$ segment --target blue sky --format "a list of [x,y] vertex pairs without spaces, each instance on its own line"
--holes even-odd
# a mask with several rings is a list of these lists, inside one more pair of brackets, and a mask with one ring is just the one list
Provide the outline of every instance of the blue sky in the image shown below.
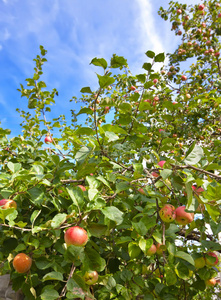
[[[145,53],[148,49],[157,52],[169,52],[174,50],[180,38],[175,36],[170,30],[170,23],[162,20],[158,15],[158,10],[161,5],[167,8],[169,1],[164,0],[52,0],[0,0],[0,118],[3,128],[10,128],[13,136],[20,131],[19,126],[21,119],[15,109],[18,108],[27,110],[27,99],[20,97],[18,90],[20,83],[25,84],[25,79],[32,76],[34,64],[33,59],[39,52],[39,45],[43,45],[48,52],[46,57],[48,61],[43,68],[44,74],[43,80],[47,83],[49,89],[56,88],[59,92],[51,117],[56,117],[64,113],[67,119],[71,119],[70,109],[77,109],[76,104],[68,102],[74,96],[80,96],[79,90],[85,86],[90,86],[95,90],[97,86],[97,78],[95,72],[99,71],[89,64],[93,57],[104,57],[108,62],[113,53],[124,56],[128,61],[131,71],[135,74],[140,71],[143,63],[147,59]],[[182,3],[198,3],[198,0],[183,0]]]

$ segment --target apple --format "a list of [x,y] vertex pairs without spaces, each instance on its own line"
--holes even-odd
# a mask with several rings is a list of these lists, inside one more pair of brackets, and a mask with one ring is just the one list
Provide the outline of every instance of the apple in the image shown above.
[[189,16],[187,14],[184,18],[185,20],[189,20]]
[[132,91],[136,90],[136,87],[135,86],[131,86],[130,88]]
[[214,55],[215,57],[219,57],[220,56],[220,52],[215,52]]
[[108,107],[107,105],[104,110],[104,114],[108,113],[110,109],[109,105]]
[[204,4],[200,4],[198,7],[199,10],[203,11],[205,7]]
[[158,162],[158,164],[162,169],[163,167],[163,165],[167,162],[165,161],[162,161]]
[[206,264],[206,262],[203,256],[197,258],[193,261],[195,262],[195,267],[198,269],[203,268]]
[[154,101],[159,101],[159,97],[157,96],[155,96],[154,99]]
[[90,272],[86,272],[83,277],[84,280],[87,285],[94,285],[98,280],[98,275],[97,271],[88,271]]
[[159,132],[165,131],[163,129],[159,129]]
[[64,235],[64,239],[67,246],[73,245],[78,246],[83,246],[87,243],[88,239],[88,236],[87,231],[82,228],[78,226],[76,226],[68,228]]
[[204,53],[204,55],[208,55],[209,53],[209,51],[207,49]]
[[81,185],[78,185],[79,189],[80,187],[82,191],[85,192],[86,190],[85,186]]
[[206,28],[204,27],[206,27],[206,23],[203,22],[202,25],[202,27]]
[[211,48],[208,50],[210,54],[214,53],[214,49],[212,48]]
[[174,221],[176,217],[175,208],[174,206],[170,204],[166,204],[167,205],[164,205],[163,209],[162,207],[159,213],[161,220],[166,223],[169,223]]
[[175,210],[176,216],[176,223],[180,225],[186,225],[190,223],[194,220],[194,213],[189,213],[185,211],[186,207],[185,206],[181,206],[179,207]]
[[13,266],[15,270],[19,273],[27,273],[30,269],[32,265],[32,258],[27,255],[24,253],[20,253],[16,255],[13,260]]
[[156,172],[152,172],[151,175],[155,177],[161,176],[160,175],[160,174]]
[[4,199],[0,200],[0,206],[2,209],[15,208],[15,209],[17,208],[17,204],[14,200],[8,199]]
[[166,74],[166,71],[165,70],[161,70],[161,74],[164,75]]
[[152,246],[147,250],[146,254],[149,256],[151,256],[155,254],[156,252],[156,247],[153,243]]
[[155,78],[153,81],[154,84],[158,83],[158,79]]
[[182,75],[181,78],[182,81],[186,81],[187,80],[187,76],[186,75]]
[[138,190],[141,194],[145,195],[145,193],[143,189],[144,188],[139,188]]
[[212,279],[205,280],[206,287],[207,286],[214,286],[216,283],[216,279],[214,278],[210,278]]
[[[209,266],[216,266],[218,264],[219,260],[217,255],[213,252],[210,252],[206,253],[205,257],[206,265]],[[211,257],[213,257],[212,261],[211,259],[210,256]]]
[[151,102],[151,100],[149,99],[145,99],[144,102],[152,103]]
[[203,33],[202,32],[202,31],[199,27],[199,30],[198,28],[196,32],[199,34]]
[[177,33],[179,36],[182,35],[182,31],[180,29]]
[[177,9],[177,14],[181,14],[182,12],[182,10],[181,9]]
[[218,18],[221,18],[221,13],[219,13],[218,16]]
[[159,242],[156,246],[156,254],[160,256],[164,255],[163,254],[163,250],[164,252],[165,245],[163,245],[160,243]]
[[52,141],[53,141],[51,136],[48,135],[46,136],[44,141],[46,142],[44,143],[50,144],[48,143],[52,143]]

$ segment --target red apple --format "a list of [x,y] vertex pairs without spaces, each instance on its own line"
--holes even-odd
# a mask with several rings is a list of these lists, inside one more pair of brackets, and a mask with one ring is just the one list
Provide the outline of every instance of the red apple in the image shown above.
[[167,162],[165,161],[162,161],[158,162],[158,164],[162,169],[163,167],[163,165]]
[[0,200],[0,206],[2,209],[15,208],[15,209],[17,208],[17,204],[14,200],[8,199],[4,199]]
[[158,79],[155,78],[153,81],[154,84],[158,83]]
[[182,10],[181,9],[177,9],[177,14],[181,14],[182,12]]
[[219,57],[220,56],[220,52],[218,52],[214,53],[215,58],[216,57]]
[[153,243],[152,246],[147,250],[146,254],[149,256],[151,256],[155,254],[156,252],[156,247]]
[[98,280],[98,275],[97,271],[88,271],[90,272],[86,272],[83,277],[84,280],[87,285],[94,285]]
[[185,16],[184,20],[185,18],[185,20],[189,20],[189,16],[187,16],[189,15]]
[[212,279],[205,280],[206,287],[207,286],[214,286],[216,283],[216,279],[214,278],[210,278]]
[[166,223],[169,223],[174,221],[176,217],[175,211],[175,207],[174,206],[170,204],[165,204],[163,208],[162,207],[159,213],[161,220]]
[[196,32],[199,34],[203,33],[202,32],[202,31],[199,27],[199,30],[198,28]]
[[202,25],[202,27],[206,28],[204,27],[206,27],[206,23],[203,22]]
[[152,172],[151,175],[155,177],[158,177],[160,174],[156,172]]
[[139,188],[138,190],[141,194],[145,195],[145,193],[143,189],[144,188]]
[[182,35],[182,31],[180,29],[177,33],[179,36]]
[[135,86],[131,86],[130,88],[132,91],[136,90],[136,87]]
[[185,206],[181,206],[179,207],[175,210],[176,216],[176,223],[180,225],[186,225],[190,223],[194,220],[194,213],[189,213],[185,211],[186,207]]
[[88,236],[87,231],[82,228],[78,226],[76,226],[68,228],[64,235],[64,239],[67,246],[73,245],[78,246],[83,246],[87,243],[88,239]]
[[46,136],[44,141],[46,142],[44,143],[50,144],[48,143],[52,143],[52,141],[53,141],[51,136],[48,135]]
[[104,114],[108,113],[110,109],[109,105],[108,107],[107,105],[104,110]]
[[182,74],[181,79],[182,81],[186,81],[187,80],[187,76],[183,75]]
[[200,4],[198,7],[198,9],[202,11],[202,9],[203,11],[205,7],[204,4]]
[[221,18],[221,13],[219,13],[218,16],[218,18]]
[[85,186],[81,185],[78,185],[79,189],[80,187],[82,191],[85,192],[86,190]]
[[[217,255],[213,252],[210,252],[206,253],[205,257],[206,265],[211,266],[216,266],[218,264],[219,260]],[[210,256],[211,257],[213,257],[212,261],[211,259]]]

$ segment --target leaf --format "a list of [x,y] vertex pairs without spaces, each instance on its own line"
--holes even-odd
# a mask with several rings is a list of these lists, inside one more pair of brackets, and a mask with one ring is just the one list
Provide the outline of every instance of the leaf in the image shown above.
[[92,129],[88,127],[81,127],[75,131],[75,134],[78,135],[94,135],[95,131]]
[[43,282],[49,280],[54,280],[63,281],[63,274],[59,272],[53,271],[49,273],[48,273],[44,276],[42,280]]
[[131,113],[132,109],[131,105],[128,103],[121,103],[119,106],[119,110],[123,113]]
[[117,140],[120,138],[113,132],[106,131],[105,134],[105,135],[108,139],[108,142],[112,142]]
[[66,188],[66,189],[70,197],[73,202],[78,208],[82,206],[80,205],[84,203],[84,197],[83,192],[80,188],[76,189],[77,188],[69,186],[67,187]]
[[108,228],[107,225],[94,223],[91,223],[88,227],[88,229],[91,235],[99,238],[104,235]]
[[47,285],[44,289],[44,291],[41,295],[41,300],[55,300],[59,298],[59,293],[55,290],[51,288],[47,288]]
[[175,257],[178,257],[188,262],[194,266],[195,266],[194,260],[193,260],[192,256],[185,252],[181,251],[177,251],[175,254]]
[[173,172],[173,171],[169,169],[165,169],[161,171],[160,170],[160,174],[163,180],[167,179]]
[[164,62],[165,58],[165,54],[164,53],[160,53],[156,55],[154,59],[155,62]]
[[192,151],[188,154],[184,160],[185,163],[191,165],[197,164],[202,158],[204,155],[203,149],[200,146],[196,145],[195,146]]
[[187,199],[188,199],[187,203],[187,207],[186,207],[187,209],[190,208],[190,207],[192,203],[192,200],[193,196],[192,198],[193,195],[192,182],[186,182],[185,185],[186,190],[187,194]]
[[104,71],[107,67],[107,63],[105,59],[103,58],[93,58],[90,64],[92,64],[96,66],[100,66],[100,67],[104,68]]
[[113,206],[108,206],[110,207],[106,207],[102,209],[102,212],[105,216],[106,217],[111,220],[116,222],[117,225],[121,224],[123,221],[123,212],[120,211],[117,207]]
[[144,63],[142,67],[144,69],[147,71],[150,71],[152,67],[152,64],[150,63]]
[[97,75],[99,81],[99,85],[101,89],[106,87],[114,83],[115,81],[115,79],[114,78],[107,75],[102,76],[98,74]]
[[125,68],[128,64],[127,65],[127,61],[124,57],[120,56],[117,56],[115,53],[111,59],[111,68],[121,68],[125,66]]
[[147,57],[152,58],[154,58],[155,54],[153,51],[148,51],[145,53]]
[[18,172],[20,170],[21,166],[21,164],[20,163],[16,163],[8,162],[7,167],[8,165],[8,167],[12,172],[13,173]]
[[133,242],[132,242],[130,243],[129,243],[128,247],[128,251],[129,255],[131,258],[132,259],[137,258],[137,257],[141,252],[141,250],[139,246]]
[[218,221],[218,219],[220,215],[220,210],[217,208],[208,204],[208,206],[206,203],[206,206],[207,210],[213,221],[216,221],[214,222]]
[[57,215],[53,217],[51,224],[52,228],[57,228],[63,223],[64,223],[67,217],[67,214],[63,213],[61,213],[57,214]]
[[75,115],[77,116],[81,114],[87,114],[92,115],[93,114],[93,110],[90,108],[84,108],[80,109],[80,111]]
[[88,156],[91,152],[91,149],[90,149],[85,146],[84,146],[76,153],[75,158],[76,160],[79,165],[83,164],[83,163]]
[[86,267],[90,270],[96,270],[98,272],[102,272],[104,269],[106,265],[106,261],[101,257],[97,251],[91,248],[87,247],[85,249],[85,254],[84,263],[85,267]]

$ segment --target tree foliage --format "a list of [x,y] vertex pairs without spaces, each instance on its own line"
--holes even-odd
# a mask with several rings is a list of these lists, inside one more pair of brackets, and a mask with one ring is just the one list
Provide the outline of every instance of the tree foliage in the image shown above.
[[[28,101],[28,111],[19,111],[22,118],[22,134],[9,139],[9,129],[0,128],[1,154],[0,194],[2,198],[15,200],[17,208],[0,208],[0,269],[2,274],[10,273],[14,290],[22,289],[26,299],[52,300],[57,299],[143,299],[147,300],[162,299],[211,299],[211,294],[220,295],[219,285],[207,287],[207,280],[217,276],[218,264],[214,268],[215,259],[207,254],[221,251],[218,236],[220,232],[221,171],[221,129],[220,125],[221,105],[220,57],[221,13],[220,1],[204,1],[204,8],[195,5],[189,6],[172,1],[168,10],[160,8],[159,13],[165,20],[170,19],[172,30],[183,39],[177,50],[173,54],[156,53],[147,50],[142,74],[132,75],[124,57],[113,55],[109,63],[103,58],[95,58],[90,62],[98,68],[98,87],[95,92],[89,87],[82,87],[81,108],[78,112],[71,111],[72,120],[69,124],[63,115],[49,122],[50,108],[55,102],[56,90],[48,91],[45,83],[41,79],[47,51],[40,45],[41,54],[36,57],[33,77],[26,79],[27,86],[21,85],[19,91]],[[162,221],[160,211],[167,203],[176,207],[185,206],[187,211],[195,214],[193,222],[183,226],[174,221],[169,223]],[[64,241],[65,230],[73,226],[80,226],[87,231],[89,239],[85,246],[67,246]],[[17,273],[13,267],[13,259],[19,253],[24,253],[33,259],[31,269],[26,273]],[[90,286],[85,283],[84,275],[92,270],[99,273],[98,283]],[[45,135],[52,136],[52,143],[47,146],[44,142]],[[80,125],[77,118],[82,115],[87,117],[85,123]],[[158,245],[158,250],[154,255],[148,251],[154,245]],[[204,266],[196,264],[196,258],[203,258]],[[60,135],[53,136],[53,128],[58,128]]]

